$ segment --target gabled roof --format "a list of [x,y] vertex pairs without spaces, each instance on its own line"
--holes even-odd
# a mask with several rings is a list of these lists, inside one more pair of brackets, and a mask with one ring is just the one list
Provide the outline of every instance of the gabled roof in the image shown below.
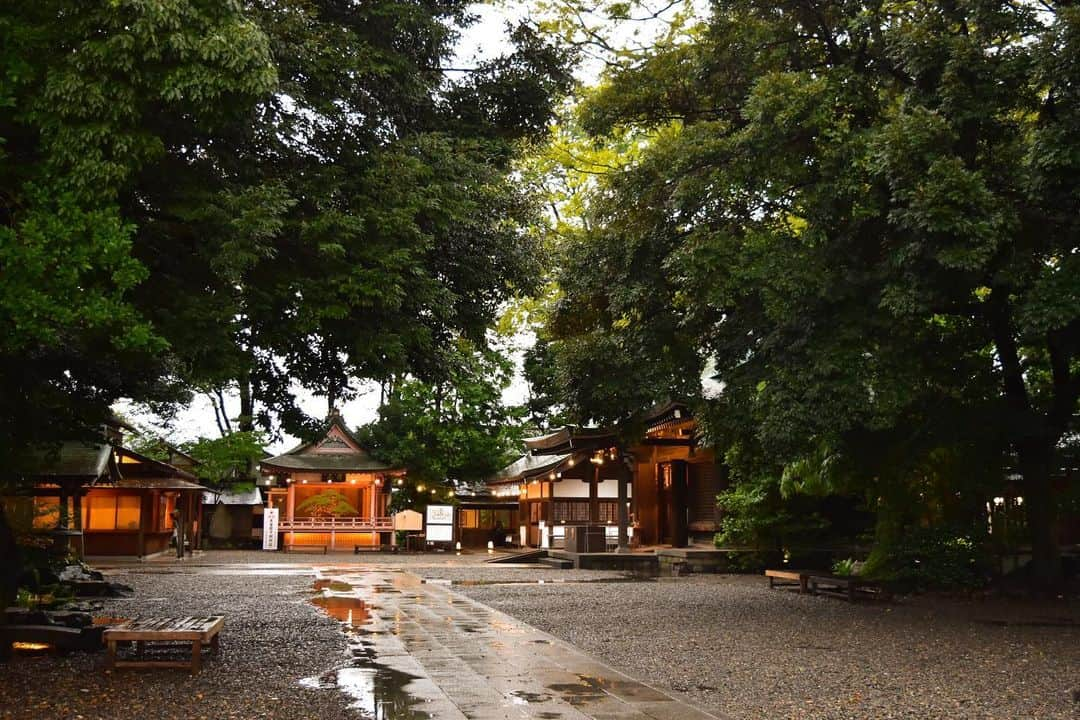
[[204,491],[208,489],[194,482],[174,477],[126,477],[117,481],[114,487],[129,489],[174,490],[181,490]]
[[[195,475],[170,464],[147,457],[127,448],[118,447],[114,449],[120,457],[119,472],[121,478],[147,477],[170,478],[177,478],[195,483],[198,479]],[[124,458],[129,458],[130,462],[125,462]]]
[[112,446],[105,443],[89,443],[72,441],[61,443],[57,448],[43,447],[32,450],[31,470],[26,474],[27,478],[47,482],[54,479],[69,478],[80,479],[85,484],[91,484],[102,478],[116,473]]
[[276,470],[322,472],[384,472],[400,470],[375,459],[362,445],[354,433],[349,429],[338,411],[334,410],[330,414],[318,440],[303,443],[280,455],[262,460],[260,464],[263,474]]
[[643,420],[648,427],[653,427],[676,420],[687,420],[693,416],[692,411],[687,403],[680,401],[669,401],[655,405],[644,413]]
[[549,472],[571,458],[573,453],[546,455],[538,455],[526,454],[497,473],[488,480],[489,485],[517,481]]
[[610,447],[616,443],[617,439],[614,433],[604,429],[596,428],[581,428],[573,426],[567,426],[546,435],[525,439],[524,443],[527,449],[534,455],[565,454],[574,450],[585,450]]

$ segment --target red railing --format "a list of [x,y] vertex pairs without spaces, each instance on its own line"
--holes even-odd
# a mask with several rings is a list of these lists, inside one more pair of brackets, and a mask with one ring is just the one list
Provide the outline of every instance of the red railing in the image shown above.
[[314,531],[318,532],[341,531],[371,532],[376,531],[393,531],[393,519],[389,517],[336,516],[328,517],[296,517],[292,520],[282,519],[279,523],[279,531]]

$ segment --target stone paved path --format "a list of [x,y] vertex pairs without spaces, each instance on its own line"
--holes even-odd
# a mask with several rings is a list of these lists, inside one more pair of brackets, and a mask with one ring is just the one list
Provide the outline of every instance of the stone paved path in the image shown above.
[[[348,605],[350,597],[363,600],[362,621],[355,625],[360,648],[354,655],[371,658],[372,666],[398,680],[395,684],[409,699],[407,709],[386,695],[392,694],[387,682],[367,682],[368,694],[372,684],[384,690],[375,714],[381,717],[407,717],[416,711],[441,720],[489,720],[508,718],[658,720],[704,720],[717,717],[624,675],[566,643],[455,592],[445,585],[424,583],[417,576],[401,571],[319,568],[328,602]],[[348,692],[346,675],[339,673],[338,684]],[[339,613],[339,619],[357,619]]]

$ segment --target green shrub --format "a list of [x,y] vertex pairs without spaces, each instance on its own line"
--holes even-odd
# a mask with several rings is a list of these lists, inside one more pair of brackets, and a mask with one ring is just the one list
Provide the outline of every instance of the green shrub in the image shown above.
[[907,591],[930,590],[960,591],[974,589],[985,585],[987,578],[985,557],[980,542],[973,534],[951,528],[912,528],[888,547],[875,548],[864,570],[865,575]]
[[833,574],[840,577],[848,577],[854,575],[855,560],[851,558],[847,558],[839,560],[833,564],[832,569]]

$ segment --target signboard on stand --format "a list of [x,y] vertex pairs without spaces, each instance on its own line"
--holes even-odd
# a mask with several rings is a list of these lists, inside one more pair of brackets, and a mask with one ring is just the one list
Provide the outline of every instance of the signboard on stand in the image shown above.
[[453,542],[454,507],[449,505],[428,505],[426,509],[426,539],[430,542]]
[[264,510],[263,517],[262,550],[278,550],[278,531],[279,509],[277,508],[269,507]]

